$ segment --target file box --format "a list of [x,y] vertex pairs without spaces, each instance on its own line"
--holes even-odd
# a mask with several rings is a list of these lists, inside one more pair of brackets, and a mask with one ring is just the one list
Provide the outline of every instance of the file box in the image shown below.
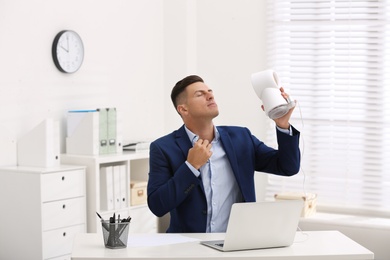
[[304,206],[302,210],[301,217],[307,217],[312,215],[316,213],[317,194],[312,193],[286,192],[282,192],[284,193],[279,193],[274,195],[274,198],[277,200],[299,199],[301,199],[304,201]]
[[130,186],[131,193],[130,198],[130,202],[132,206],[138,205],[142,205],[147,203],[147,190],[146,192],[147,182],[145,181],[131,181]]

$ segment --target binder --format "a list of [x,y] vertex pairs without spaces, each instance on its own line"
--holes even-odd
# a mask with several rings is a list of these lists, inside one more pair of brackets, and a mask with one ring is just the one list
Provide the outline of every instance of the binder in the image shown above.
[[45,120],[38,125],[25,135],[18,140],[17,145],[17,162],[19,166],[48,167],[58,166],[60,163],[59,155],[60,157],[60,137],[59,122],[50,118]]
[[117,147],[118,143],[117,136],[117,118],[116,109],[114,108],[108,108],[107,111],[107,124],[106,122],[107,128],[107,133],[108,149],[108,153],[112,154],[113,153],[117,153]]
[[99,142],[100,147],[99,148],[100,154],[113,154],[117,153],[122,152],[122,147],[121,140],[119,132],[120,127],[118,127],[119,123],[118,116],[116,108],[100,108],[96,110],[99,111],[100,116],[99,117]]
[[123,151],[123,142],[122,125],[122,119],[119,111],[117,109],[116,112],[116,153],[122,153]]
[[113,168],[113,179],[114,197],[114,209],[121,209],[122,205],[121,200],[121,195],[120,176],[120,165],[114,165]]
[[103,109],[105,108],[101,109],[97,109],[99,113],[99,154],[105,154],[109,153],[108,131],[108,109]]
[[113,167],[111,166],[104,166],[100,168],[100,191],[101,191],[100,195],[101,209],[104,210],[113,210],[115,209],[114,204],[114,193],[113,188],[114,190],[113,181]]
[[116,108],[99,108],[95,110],[77,110],[69,111],[67,117],[67,126],[66,149],[67,154],[93,155],[99,155],[121,153],[122,151],[122,141],[120,129],[118,125],[118,116]]
[[120,192],[121,204],[121,208],[126,208],[128,205],[127,184],[128,184],[126,170],[126,165],[119,165],[120,179]]

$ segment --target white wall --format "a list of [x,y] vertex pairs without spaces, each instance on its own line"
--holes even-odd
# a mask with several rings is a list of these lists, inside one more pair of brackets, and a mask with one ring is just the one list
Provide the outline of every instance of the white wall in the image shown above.
[[[41,0],[1,0],[0,5],[0,141],[5,144],[18,139],[47,117],[61,120],[62,138],[61,148],[64,153],[65,119],[66,111],[70,109],[108,107],[116,107],[122,115],[124,138],[139,139],[161,136],[164,128],[163,97],[163,0],[148,1],[90,0],[45,1]],[[63,29],[72,29],[79,33],[83,40],[85,49],[84,61],[80,70],[74,74],[63,74],[55,68],[51,55],[51,45],[56,34]],[[0,150],[0,164],[7,164],[16,161],[15,151],[3,144]]]
[[264,61],[265,41],[263,36],[265,32],[265,1],[251,0],[210,0],[174,0],[164,2],[165,17],[164,22],[165,42],[164,51],[164,72],[165,80],[164,97],[166,104],[166,122],[165,129],[167,133],[179,127],[182,123],[174,109],[169,98],[170,92],[175,83],[182,78],[190,74],[199,74],[213,90],[220,110],[220,116],[215,120],[215,124],[238,125],[246,126],[261,139],[264,133],[264,114],[260,107],[261,103],[255,95],[250,82],[250,75],[254,72],[265,69]]
[[[264,115],[260,108],[260,102],[255,96],[250,84],[250,74],[264,68],[264,40],[262,36],[264,31],[264,1],[250,0],[213,1],[201,0],[70,0],[65,3],[57,0],[2,0],[0,4],[0,112],[0,140],[3,144],[0,150],[0,165],[16,163],[15,142],[47,117],[61,120],[61,151],[65,152],[66,111],[72,109],[92,109],[100,107],[116,107],[122,115],[122,124],[124,139],[154,139],[179,127],[183,123],[174,110],[169,97],[172,86],[184,76],[194,73],[201,75],[215,92],[221,114],[216,120],[216,124],[231,124],[248,126],[255,134],[261,137]],[[56,34],[63,29],[72,29],[79,33],[85,45],[85,57],[81,69],[73,74],[63,74],[55,68],[51,55],[51,45]]]

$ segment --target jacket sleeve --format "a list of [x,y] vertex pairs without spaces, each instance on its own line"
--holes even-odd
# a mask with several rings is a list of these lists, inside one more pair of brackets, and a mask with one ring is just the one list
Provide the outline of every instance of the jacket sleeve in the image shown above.
[[196,177],[185,163],[185,158],[176,158],[184,156],[178,152],[176,157],[173,151],[164,151],[158,143],[154,142],[150,145],[149,176],[147,191],[148,195],[147,198],[149,208],[156,216],[160,217],[172,210],[177,208],[191,193],[193,189],[201,183],[200,179]]
[[261,171],[278,175],[285,176],[290,176],[294,175],[298,173],[300,168],[300,160],[299,139],[300,133],[292,126],[293,135],[289,135],[276,130],[278,146],[277,150],[264,149],[264,144],[258,140],[254,140],[256,148],[256,165],[255,167],[256,171]]

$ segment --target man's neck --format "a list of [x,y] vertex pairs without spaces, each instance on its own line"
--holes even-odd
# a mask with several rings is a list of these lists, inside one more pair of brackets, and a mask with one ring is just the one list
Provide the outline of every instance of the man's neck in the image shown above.
[[204,124],[198,125],[200,124],[196,124],[190,125],[192,124],[186,124],[186,126],[190,131],[199,136],[200,139],[207,140],[210,142],[214,139],[215,134],[214,131],[214,125],[212,121],[208,124]]

